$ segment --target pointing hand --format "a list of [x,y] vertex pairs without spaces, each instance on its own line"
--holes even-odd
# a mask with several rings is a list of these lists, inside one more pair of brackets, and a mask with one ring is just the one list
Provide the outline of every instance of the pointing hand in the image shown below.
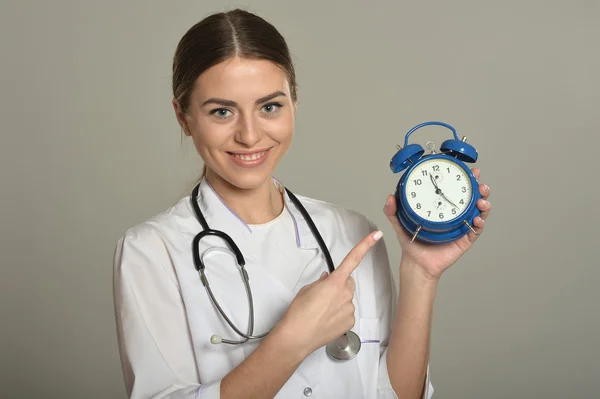
[[282,334],[287,342],[293,345],[293,349],[299,351],[306,357],[315,350],[339,338],[351,329],[355,323],[355,309],[353,301],[356,284],[351,274],[359,265],[366,254],[378,241],[381,237],[382,233],[378,231],[369,234],[365,237],[350,251],[342,262],[329,276],[325,271],[319,279],[303,287],[292,302],[283,318],[273,331]]

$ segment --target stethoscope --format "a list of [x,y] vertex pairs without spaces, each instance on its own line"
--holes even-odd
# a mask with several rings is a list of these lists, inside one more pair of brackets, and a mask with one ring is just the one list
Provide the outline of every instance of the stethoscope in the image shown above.
[[[222,231],[210,229],[199,207],[197,199],[200,183],[192,190],[191,201],[196,217],[204,229],[194,237],[193,244],[193,254],[194,264],[200,276],[201,281],[214,305],[232,329],[244,339],[240,340],[229,340],[217,335],[212,335],[210,341],[213,345],[223,343],[236,345],[263,338],[269,334],[269,331],[259,335],[253,335],[254,323],[254,316],[253,299],[249,283],[249,277],[245,269],[245,260],[240,250],[231,237]],[[249,317],[248,332],[244,333],[239,329],[235,325],[225,313],[214,296],[205,273],[204,256],[212,251],[216,250],[232,254],[237,261],[245,288],[249,305]],[[361,347],[361,340],[354,331],[349,331],[334,341],[326,345],[326,353],[335,360],[349,360],[356,356]],[[313,235],[316,239],[326,259],[327,265],[330,273],[334,272],[334,265],[329,251],[312,219],[304,207],[292,192],[285,188],[288,195],[306,220]],[[200,256],[199,251],[199,243],[202,238],[210,235],[216,236],[225,240],[233,252],[216,247],[210,248]]]

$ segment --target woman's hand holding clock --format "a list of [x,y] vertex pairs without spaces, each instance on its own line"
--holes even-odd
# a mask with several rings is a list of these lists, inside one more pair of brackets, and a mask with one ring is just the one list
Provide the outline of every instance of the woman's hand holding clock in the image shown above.
[[[396,215],[397,207],[395,195],[388,195],[387,202],[384,208],[384,213],[392,225],[396,233],[402,249],[402,259],[401,266],[423,274],[427,279],[438,280],[444,271],[454,264],[465,252],[470,249],[482,232],[484,227],[484,223],[491,211],[491,203],[487,200],[491,192],[487,185],[479,183],[478,188],[481,197],[477,202],[477,207],[481,213],[480,216],[475,217],[473,221],[473,228],[477,234],[472,231],[455,241],[443,244],[429,244],[416,240],[412,241],[412,237],[401,225]],[[457,206],[443,195],[431,173],[430,178],[438,194],[442,194],[452,205]],[[481,173],[478,168],[470,169],[478,181]]]

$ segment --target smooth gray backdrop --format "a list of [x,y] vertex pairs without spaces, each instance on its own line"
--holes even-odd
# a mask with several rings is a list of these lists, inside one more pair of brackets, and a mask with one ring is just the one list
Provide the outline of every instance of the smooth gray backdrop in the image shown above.
[[[598,232],[599,139],[597,119],[600,108],[600,1],[585,1],[299,1],[125,1],[3,1],[0,10],[1,235],[2,289],[0,396],[8,398],[124,398],[124,391],[115,337],[111,282],[113,246],[126,228],[161,212],[187,193],[203,166],[189,143],[183,142],[171,107],[170,68],[175,45],[188,28],[209,13],[240,6],[268,18],[286,36],[296,62],[300,91],[296,138],[276,175],[295,192],[355,208],[376,221],[386,234],[395,278],[401,253],[382,211],[386,194],[392,192],[399,177],[391,172],[387,164],[410,127],[427,120],[442,120],[455,126],[479,150],[483,181],[492,188],[493,211],[483,235],[475,247],[444,275],[439,289],[433,323],[431,370],[437,398],[559,398],[598,398],[600,339]],[[433,127],[413,134],[414,142],[443,141],[450,131]]]

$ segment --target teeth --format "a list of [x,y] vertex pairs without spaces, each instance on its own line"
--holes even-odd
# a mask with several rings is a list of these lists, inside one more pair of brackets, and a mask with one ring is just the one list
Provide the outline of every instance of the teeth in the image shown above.
[[266,152],[267,151],[262,151],[264,152],[249,154],[243,154],[245,155],[239,154],[233,154],[235,157],[245,161],[253,161],[258,159],[262,157]]

